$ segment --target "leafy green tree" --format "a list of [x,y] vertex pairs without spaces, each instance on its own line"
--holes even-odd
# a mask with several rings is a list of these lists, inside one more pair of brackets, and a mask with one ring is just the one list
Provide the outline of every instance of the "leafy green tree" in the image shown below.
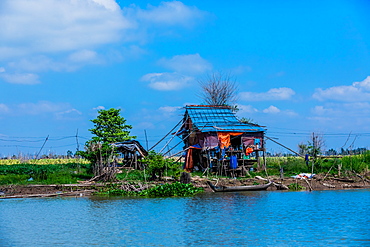
[[120,109],[112,108],[108,110],[98,110],[98,117],[90,121],[94,123],[94,128],[88,130],[95,135],[92,139],[93,141],[98,142],[109,143],[120,142],[135,138],[134,136],[130,136],[130,131],[132,128],[132,126],[126,124],[126,120],[120,115]]
[[120,109],[112,108],[108,110],[98,110],[98,117],[90,121],[94,123],[94,128],[88,130],[94,135],[92,139],[86,142],[85,147],[85,151],[80,151],[76,153],[91,161],[94,175],[99,176],[106,175],[103,180],[108,180],[112,179],[114,175],[114,170],[110,168],[114,158],[117,154],[117,151],[114,146],[110,145],[111,143],[120,142],[136,138],[135,136],[130,136],[131,125],[127,125],[125,119],[120,114]]

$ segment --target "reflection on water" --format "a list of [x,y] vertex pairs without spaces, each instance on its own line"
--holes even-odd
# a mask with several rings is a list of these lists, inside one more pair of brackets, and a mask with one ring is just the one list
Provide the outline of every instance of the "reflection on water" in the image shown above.
[[84,198],[45,198],[0,200],[0,246],[50,246],[54,245],[77,246],[191,246],[197,245],[210,246],[303,246],[310,244],[321,246],[329,245],[338,246],[370,246],[370,232],[368,227],[370,223],[370,190],[349,190],[347,191],[288,192],[266,192],[204,193],[190,198],[104,198],[100,197]]

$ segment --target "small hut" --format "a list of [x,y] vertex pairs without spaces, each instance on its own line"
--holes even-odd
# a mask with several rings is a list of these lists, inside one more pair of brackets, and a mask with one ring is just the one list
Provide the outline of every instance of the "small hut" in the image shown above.
[[185,108],[182,129],[176,134],[181,135],[185,145],[184,150],[186,151],[185,158],[185,170],[191,172],[195,167],[201,170],[209,169],[216,170],[221,173],[231,171],[240,171],[244,173],[259,161],[260,151],[264,156],[264,135],[265,129],[258,125],[249,123],[245,123],[238,120],[232,108],[228,106],[188,105]]
[[134,167],[135,169],[139,169],[140,167],[140,160],[146,156],[148,155],[148,153],[137,140],[129,140],[123,142],[113,143],[112,145],[116,147],[119,152],[122,153],[123,163],[126,166],[130,167]]

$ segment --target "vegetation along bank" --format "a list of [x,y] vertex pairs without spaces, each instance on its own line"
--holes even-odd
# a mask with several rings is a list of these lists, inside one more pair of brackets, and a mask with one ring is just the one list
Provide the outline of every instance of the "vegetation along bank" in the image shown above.
[[[232,174],[221,175],[210,171],[196,171],[190,174],[190,180],[186,181],[181,175],[186,173],[182,169],[182,163],[171,159],[152,157],[152,161],[147,160],[147,166],[143,169],[134,169],[118,163],[114,179],[109,182],[103,182],[95,181],[91,163],[85,159],[50,159],[22,161],[18,160],[0,160],[0,198],[34,197],[71,196],[87,196],[92,195],[117,196],[189,196],[204,191],[211,191],[206,181],[211,181],[219,186],[233,186],[265,184],[267,179],[274,181],[275,185],[268,188],[268,190],[286,189],[291,190],[328,190],[370,188],[370,174],[369,170],[370,160],[370,151],[363,154],[335,158],[319,158],[313,167],[315,175],[311,178],[298,178],[298,174],[306,173],[311,174],[312,166],[299,157],[267,157],[266,162],[266,169],[260,169],[256,167],[242,176],[231,177]],[[180,183],[180,179],[184,182],[189,184]]]

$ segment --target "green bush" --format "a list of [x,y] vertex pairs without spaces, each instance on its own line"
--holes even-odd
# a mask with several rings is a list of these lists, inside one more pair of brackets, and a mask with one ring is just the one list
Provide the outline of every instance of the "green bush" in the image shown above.
[[145,190],[140,193],[141,196],[156,197],[166,197],[179,196],[181,197],[186,196],[190,196],[200,192],[204,190],[203,188],[198,188],[191,184],[185,184],[178,182],[176,182],[172,184],[165,184],[161,185]]
[[172,184],[166,184],[160,185],[144,190],[140,192],[122,190],[119,185],[115,184],[111,184],[111,185],[103,189],[97,193],[98,195],[119,196],[134,196],[157,197],[179,197],[190,196],[205,190],[202,188],[198,188],[190,184],[183,184],[179,182],[176,182]]
[[153,178],[157,176],[158,176],[160,180],[166,172],[167,177],[168,176],[179,177],[180,171],[180,164],[176,162],[175,162],[171,159],[166,158],[160,154],[155,153],[154,151],[150,151],[148,157],[147,155],[143,161],[143,164],[145,164],[148,172],[151,176]]

